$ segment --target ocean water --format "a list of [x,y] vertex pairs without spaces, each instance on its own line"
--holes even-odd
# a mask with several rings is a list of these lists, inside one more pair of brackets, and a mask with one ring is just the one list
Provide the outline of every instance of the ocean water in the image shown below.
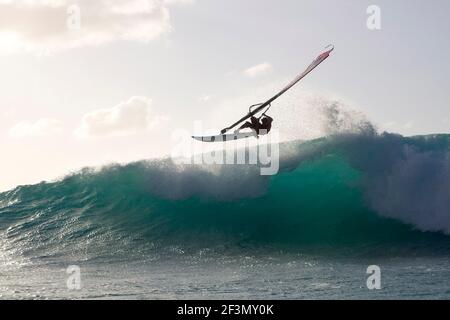
[[[123,165],[112,165],[99,169],[85,169],[57,181],[19,187],[0,194],[0,299],[230,299],[241,298],[266,299],[450,299],[450,134],[407,137],[391,134],[360,133],[338,135],[306,142],[294,141],[280,144],[280,173],[274,176],[261,176],[257,165],[176,165],[169,159],[150,160]],[[381,290],[367,289],[367,267],[377,265],[381,271]],[[81,289],[68,286],[68,266],[79,266]]]

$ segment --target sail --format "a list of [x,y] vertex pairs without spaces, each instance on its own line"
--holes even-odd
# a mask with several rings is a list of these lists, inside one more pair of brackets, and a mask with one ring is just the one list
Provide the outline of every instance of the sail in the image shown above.
[[259,112],[263,110],[267,107],[274,101],[291,88],[312,71],[326,59],[327,59],[330,54],[334,49],[334,46],[331,45],[326,48],[332,48],[322,53],[299,75],[274,96],[251,111],[246,115],[234,123],[230,126],[221,130],[221,134],[223,134],[245,121]]

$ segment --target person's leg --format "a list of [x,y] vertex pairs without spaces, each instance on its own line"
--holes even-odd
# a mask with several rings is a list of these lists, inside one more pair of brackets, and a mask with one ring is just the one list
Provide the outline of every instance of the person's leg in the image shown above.
[[251,120],[250,118],[252,126],[255,130],[259,128],[260,124],[258,119],[255,117],[251,117]]
[[241,129],[252,128],[253,124],[249,122],[245,122],[239,129]]
[[253,124],[252,126],[252,123],[248,122],[245,122],[242,126],[235,130],[235,133],[238,133],[240,130],[248,128],[252,128]]

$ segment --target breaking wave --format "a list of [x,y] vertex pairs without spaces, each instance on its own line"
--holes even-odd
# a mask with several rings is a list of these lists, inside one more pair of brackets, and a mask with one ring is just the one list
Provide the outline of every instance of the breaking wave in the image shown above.
[[280,144],[280,173],[274,176],[261,176],[257,165],[178,165],[169,159],[136,162],[125,165],[112,165],[98,169],[87,168],[58,181],[18,187],[0,194],[0,242],[3,252],[14,252],[23,256],[46,257],[81,255],[88,259],[101,256],[115,256],[144,255],[149,252],[160,253],[166,250],[188,250],[192,248],[236,250],[247,247],[284,246],[293,247],[313,245],[339,246],[372,245],[378,246],[426,243],[427,248],[440,247],[450,251],[450,185],[450,135],[435,135],[408,137],[387,133],[377,134],[369,130],[361,133],[336,135],[306,142],[294,141]]

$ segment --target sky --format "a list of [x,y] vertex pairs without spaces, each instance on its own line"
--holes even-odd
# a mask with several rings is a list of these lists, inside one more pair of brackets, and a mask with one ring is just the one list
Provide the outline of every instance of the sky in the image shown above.
[[450,132],[449,79],[450,63],[448,59],[450,22],[450,2],[446,0],[423,1],[407,0],[341,0],[164,0],[0,0],[0,190],[56,178],[83,167],[161,157],[170,154],[174,147],[176,132],[192,133],[200,122],[204,130],[222,128],[245,113],[248,106],[268,99],[305,68],[329,43],[336,45],[332,55],[310,75],[274,104],[275,124],[299,132],[299,139],[316,136],[314,104],[304,97],[339,100],[346,107],[364,114],[378,129],[408,135]]

